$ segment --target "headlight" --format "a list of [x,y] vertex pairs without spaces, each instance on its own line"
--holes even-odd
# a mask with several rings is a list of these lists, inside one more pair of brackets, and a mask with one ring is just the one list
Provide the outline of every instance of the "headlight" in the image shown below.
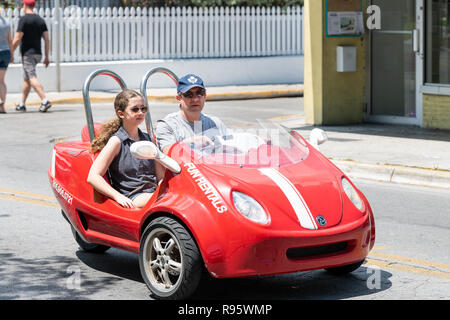
[[363,203],[357,192],[351,184],[346,178],[342,178],[342,184],[344,191],[353,204],[361,211],[363,211]]
[[263,208],[256,200],[249,196],[241,192],[233,191],[232,194],[233,203],[238,211],[247,218],[255,222],[262,224],[268,224],[268,217]]

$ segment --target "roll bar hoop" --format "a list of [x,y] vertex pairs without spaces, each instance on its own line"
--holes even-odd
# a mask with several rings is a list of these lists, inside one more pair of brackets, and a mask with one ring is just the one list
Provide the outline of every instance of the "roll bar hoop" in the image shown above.
[[[91,82],[93,79],[100,75],[105,75],[110,77],[114,79],[119,85],[122,90],[127,89],[127,87],[123,79],[116,73],[110,70],[104,69],[100,69],[91,73],[86,79],[82,90],[83,96],[84,105],[86,117],[90,140],[91,142],[95,137],[94,125],[92,111],[89,94],[89,90]],[[141,93],[144,98],[145,103],[148,109],[145,118],[147,131],[153,143],[156,143],[154,133],[153,127],[151,119],[150,110],[146,91],[148,79],[155,73],[163,73],[167,75],[174,81],[175,85],[179,84],[178,83],[178,78],[173,72],[166,68],[160,67],[156,67],[147,72],[142,79],[140,89]]]
[[89,90],[91,81],[96,77],[100,75],[104,75],[109,76],[115,80],[123,90],[127,88],[125,83],[123,79],[119,75],[112,71],[105,69],[101,69],[91,73],[86,79],[82,90],[83,96],[84,105],[86,117],[90,140],[91,142],[95,137],[94,124],[93,120],[91,102],[90,104]]
[[150,76],[151,76],[156,73],[161,73],[165,74],[171,78],[174,82],[176,86],[178,83],[178,78],[173,72],[166,68],[160,67],[156,67],[147,72],[142,79],[141,84],[140,90],[143,97],[144,97],[145,103],[148,109],[148,112],[147,112],[145,117],[146,121],[146,128],[152,142],[156,144],[154,133],[154,131],[151,119],[150,110],[148,102],[147,93],[147,82]]

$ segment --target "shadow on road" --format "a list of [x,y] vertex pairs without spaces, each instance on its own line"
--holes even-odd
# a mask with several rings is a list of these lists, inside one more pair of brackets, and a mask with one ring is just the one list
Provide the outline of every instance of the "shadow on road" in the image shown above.
[[[377,270],[378,274],[374,273],[372,269],[363,266],[352,273],[342,276],[337,276],[330,274],[324,270],[319,270],[290,274],[271,276],[252,277],[237,279],[216,279],[210,278],[202,282],[201,286],[192,298],[205,300],[212,299],[225,299],[248,300],[256,299],[263,300],[307,300],[311,299],[318,300],[323,300],[345,299],[357,297],[362,298],[390,288],[392,284],[389,279],[393,274],[383,270]],[[379,280],[374,278],[379,276]]]
[[[389,279],[393,274],[380,269],[372,269],[364,265],[352,273],[342,276],[335,276],[323,270],[319,270],[282,275],[226,279],[215,279],[209,276],[204,276],[198,289],[190,299],[197,300],[220,300],[241,299],[245,300],[258,299],[284,299],[345,299],[355,297],[362,297],[380,292],[389,289],[392,284]],[[126,279],[144,283],[140,274],[138,256],[134,254],[115,249],[111,249],[104,254],[92,254],[77,250],[77,257],[88,266],[96,270]]]
[[81,249],[76,252],[77,257],[90,268],[122,278],[138,282],[144,283],[140,273],[138,258],[138,255],[113,248],[102,254],[89,253],[82,250]]
[[[84,267],[78,260],[71,257],[61,256],[54,256],[36,259],[18,257],[11,253],[0,253],[0,260],[2,263],[0,267],[0,300],[31,299],[47,300],[64,299],[69,299],[73,300],[82,299],[88,299],[89,295],[114,287],[120,279],[113,277],[97,277],[94,279],[85,273]],[[82,281],[77,283],[78,278]]]
[[[88,253],[80,250],[76,251],[76,257],[57,256],[35,259],[24,258],[18,257],[11,253],[0,253],[0,300],[31,299],[49,300],[80,299],[87,300],[95,294],[114,290],[120,287],[120,282],[126,279],[134,281],[140,284],[144,283],[140,273],[137,255],[116,249],[111,249],[103,254]],[[267,300],[323,300],[345,299],[357,297],[362,298],[389,289],[392,284],[389,279],[392,275],[386,271],[377,269],[378,274],[368,267],[362,266],[353,273],[343,276],[334,276],[323,270],[312,271],[281,275],[228,279],[214,279],[210,277],[204,277],[198,289],[190,300],[254,300],[258,299]],[[99,271],[102,274],[90,272],[89,268]],[[138,300],[147,297],[133,297]],[[77,286],[77,279],[82,280]]]

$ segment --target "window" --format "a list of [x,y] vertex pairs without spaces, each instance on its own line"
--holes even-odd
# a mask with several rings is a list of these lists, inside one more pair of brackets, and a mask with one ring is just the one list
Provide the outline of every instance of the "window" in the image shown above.
[[450,0],[428,0],[426,8],[426,81],[428,83],[450,85]]

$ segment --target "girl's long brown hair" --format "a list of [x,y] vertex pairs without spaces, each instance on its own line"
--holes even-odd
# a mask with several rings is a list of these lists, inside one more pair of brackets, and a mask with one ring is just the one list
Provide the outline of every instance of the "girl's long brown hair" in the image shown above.
[[[109,121],[104,124],[101,128],[98,136],[91,142],[90,149],[90,153],[95,153],[102,150],[105,146],[112,135],[117,132],[122,125],[122,119],[117,116],[116,118]],[[125,89],[116,96],[114,103],[114,107],[116,114],[119,110],[123,112],[128,105],[130,99],[137,97],[142,97],[141,94],[133,90]]]

